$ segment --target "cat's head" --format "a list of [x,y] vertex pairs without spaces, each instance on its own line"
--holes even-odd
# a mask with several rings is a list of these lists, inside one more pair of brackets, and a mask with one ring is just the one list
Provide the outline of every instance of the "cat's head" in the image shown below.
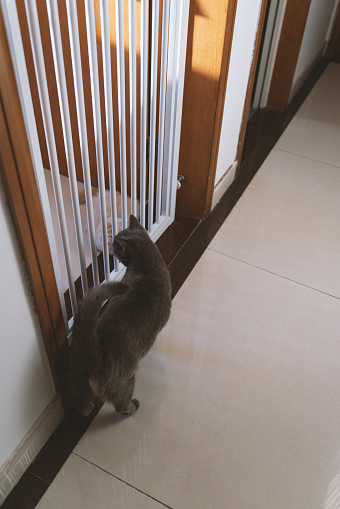
[[121,231],[114,237],[113,244],[114,253],[123,264],[127,266],[133,261],[138,259],[144,251],[146,247],[150,242],[151,240],[147,232],[139,222],[135,216],[130,215],[130,220],[129,227]]

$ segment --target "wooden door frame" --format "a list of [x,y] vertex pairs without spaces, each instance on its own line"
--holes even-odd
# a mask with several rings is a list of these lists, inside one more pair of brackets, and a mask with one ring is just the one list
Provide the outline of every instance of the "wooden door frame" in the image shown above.
[[254,85],[259,54],[263,33],[264,24],[268,5],[268,0],[262,0],[260,11],[259,21],[255,39],[253,57],[249,75],[242,119],[236,156],[237,166],[236,171],[236,175],[239,173],[242,156],[249,114]]
[[210,213],[213,194],[219,143],[223,114],[223,110],[228,74],[234,25],[237,5],[237,0],[219,0],[215,2],[208,0],[191,0],[189,16],[188,37],[181,132],[181,136],[178,173],[184,175],[185,181],[177,194],[176,211],[182,214],[200,218],[206,217]]
[[217,98],[216,103],[215,119],[212,137],[212,141],[209,167],[208,174],[207,187],[203,217],[204,218],[210,213],[211,209],[214,191],[219,147],[222,125],[225,99],[229,70],[231,52],[237,6],[237,0],[236,0],[228,4],[228,12],[226,20],[226,24],[221,63],[221,72],[219,81]]
[[[205,111],[205,120],[207,120],[203,126],[200,118],[201,110],[193,111],[189,104],[184,102],[183,111],[179,168],[179,173],[183,173],[188,182],[183,185],[178,193],[177,202],[177,211],[186,214],[203,219],[210,213],[215,185],[215,179],[223,116],[234,27],[237,5],[237,0],[230,0],[226,5],[226,17],[221,16],[221,23],[223,23],[224,37],[223,46],[218,50],[214,49],[211,59],[215,59],[216,65],[220,71],[219,78],[216,91],[216,84],[212,82],[209,87],[208,91],[214,98],[210,106],[210,111]],[[236,157],[237,161],[241,160],[248,117],[264,23],[268,0],[261,0],[259,22],[255,39],[253,57],[247,87]],[[194,96],[198,85],[196,80],[191,77],[193,73],[187,60],[186,79],[184,93],[187,97]],[[202,143],[206,143],[204,156],[205,160],[200,161],[195,154],[195,148],[192,141],[196,139],[197,146],[201,138]],[[197,39],[203,39],[209,37],[215,37],[213,33],[206,32],[193,35]],[[189,35],[192,29],[195,12],[192,6],[189,17]],[[193,204],[192,191],[193,184],[196,186],[195,191],[196,195],[204,195],[200,202],[196,199]],[[205,47],[205,55],[195,57],[204,60],[208,51]],[[190,60],[190,51],[186,58]],[[203,133],[197,131],[203,127]]]
[[335,53],[340,53],[340,2],[339,2],[335,16],[332,29],[331,35],[327,45],[326,52],[326,57],[330,58]]
[[287,0],[286,6],[278,47],[268,96],[267,105],[269,108],[280,111],[284,110],[288,102],[292,86],[295,71],[299,55],[309,11],[311,0],[299,0],[299,3],[294,0]]
[[21,249],[30,289],[39,319],[41,330],[57,392],[62,398],[65,411],[69,408],[69,396],[66,370],[68,347],[65,327],[53,268],[52,259],[37,187],[32,159],[18,92],[2,14],[0,9],[0,138],[1,142],[0,159],[0,168],[6,189],[11,212]]

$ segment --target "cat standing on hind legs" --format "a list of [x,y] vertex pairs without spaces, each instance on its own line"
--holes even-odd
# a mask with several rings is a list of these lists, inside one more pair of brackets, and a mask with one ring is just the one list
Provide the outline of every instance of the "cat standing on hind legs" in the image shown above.
[[[157,247],[135,217],[131,214],[129,227],[116,235],[113,242],[114,253],[127,268],[122,281],[104,284],[90,291],[80,303],[74,320],[73,341],[70,351],[70,378],[76,409],[86,416],[90,414],[93,408],[93,401],[98,397],[102,402],[107,401],[115,406],[116,411],[124,415],[133,415],[139,407],[139,401],[133,398],[135,375],[139,362],[151,348],[157,335],[169,319],[171,306],[171,289],[170,276]],[[102,305],[108,299],[104,311],[100,314]]]

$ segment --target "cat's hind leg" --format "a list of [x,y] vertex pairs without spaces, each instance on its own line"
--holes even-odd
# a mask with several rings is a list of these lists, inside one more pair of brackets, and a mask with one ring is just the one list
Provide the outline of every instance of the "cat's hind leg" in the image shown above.
[[134,375],[126,380],[122,381],[119,385],[119,387],[115,387],[115,389],[112,393],[108,401],[114,405],[117,412],[123,415],[133,415],[138,409],[140,405],[139,400],[132,398],[134,390],[135,384],[135,375]]
[[86,417],[90,415],[94,407],[93,401],[95,397],[91,388],[88,381],[82,380],[76,380],[72,379],[72,388],[73,398],[76,411],[80,413]]

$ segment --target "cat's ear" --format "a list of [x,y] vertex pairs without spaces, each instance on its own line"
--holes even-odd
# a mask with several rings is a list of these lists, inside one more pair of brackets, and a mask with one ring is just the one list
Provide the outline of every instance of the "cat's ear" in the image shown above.
[[118,258],[125,266],[128,266],[130,262],[130,256],[128,247],[129,241],[119,235],[118,234],[115,238],[114,236],[113,245],[113,249],[114,253]]
[[122,254],[124,254],[126,250],[128,245],[128,241],[125,239],[116,235],[118,236],[114,237],[114,245],[117,250]]
[[139,222],[135,216],[131,214],[130,217],[130,223],[129,228],[132,229],[138,229],[142,228]]

